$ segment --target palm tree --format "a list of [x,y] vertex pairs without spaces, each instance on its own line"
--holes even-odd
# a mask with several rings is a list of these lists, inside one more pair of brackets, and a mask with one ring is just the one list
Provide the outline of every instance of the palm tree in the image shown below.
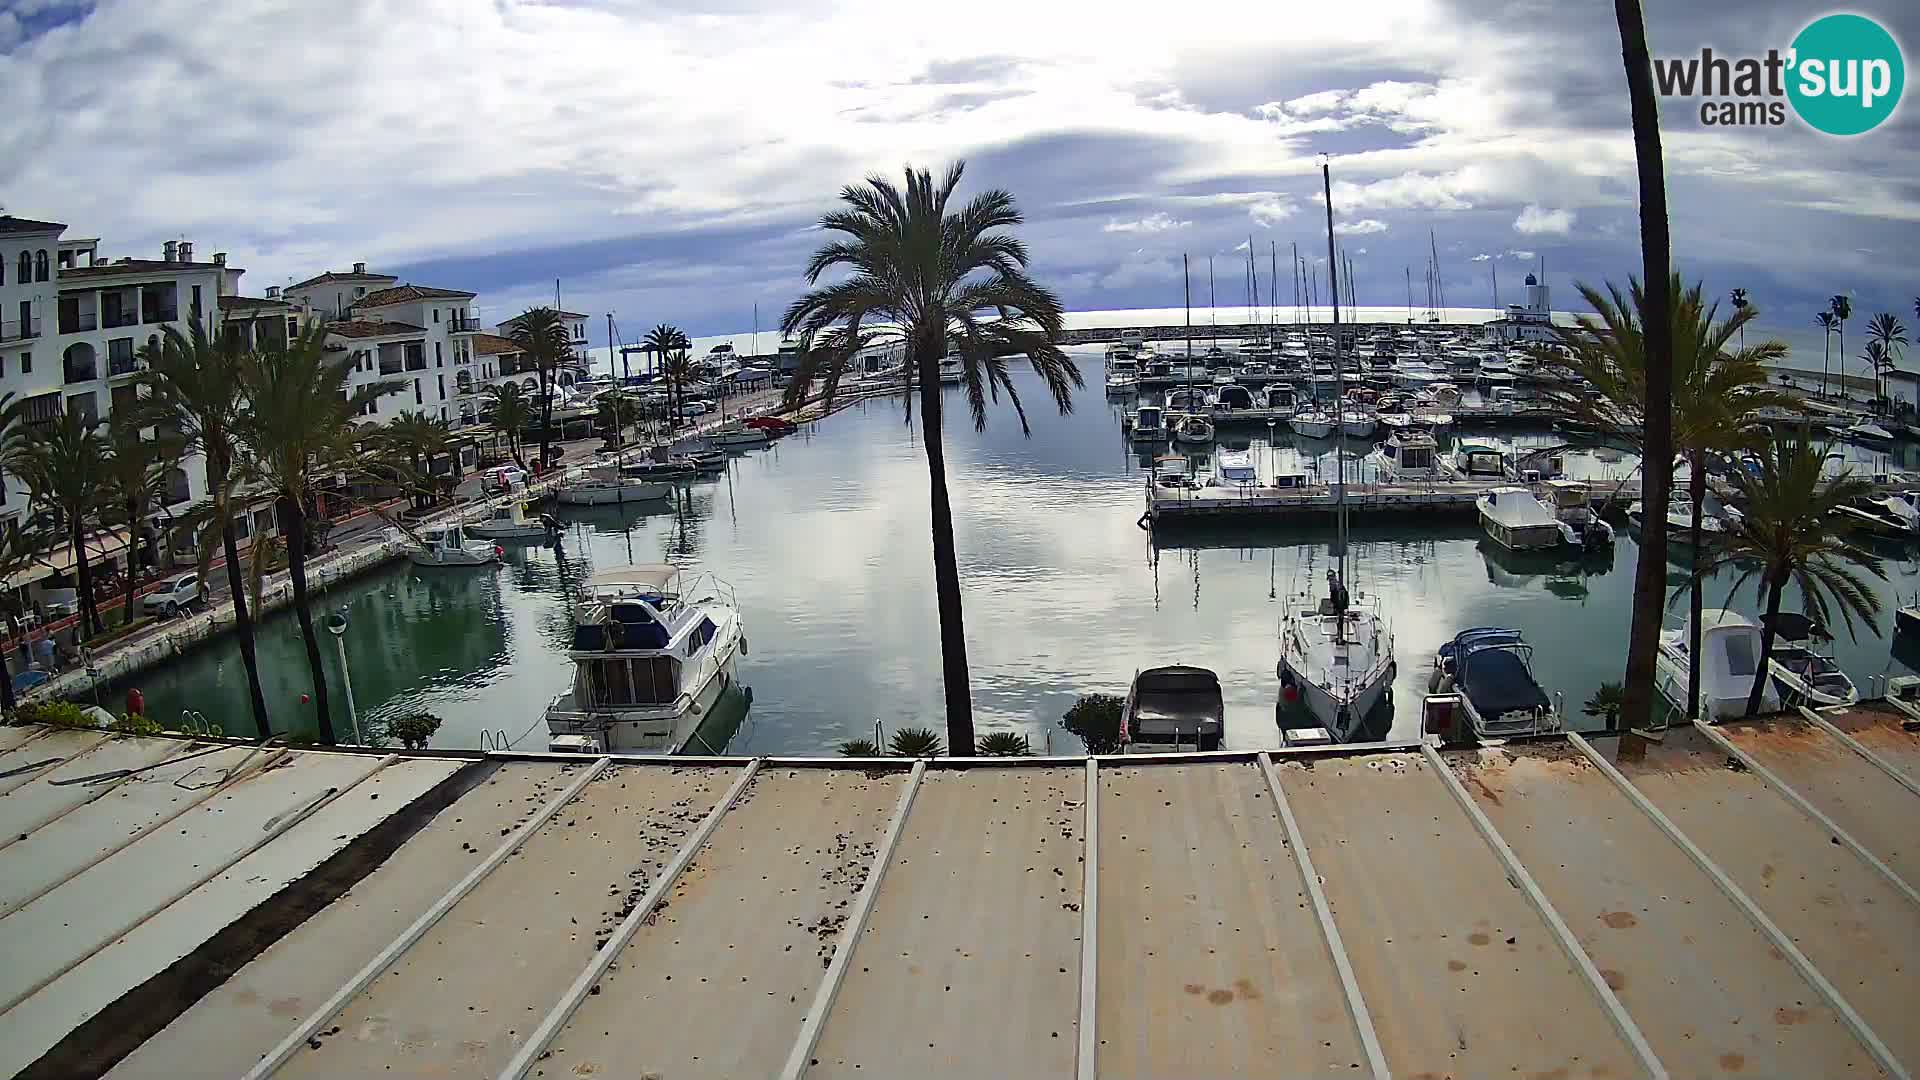
[[[241,351],[236,339],[210,336],[203,322],[189,321],[187,334],[172,326],[165,327],[159,344],[142,350],[148,369],[137,378],[136,418],[144,425],[156,426],[186,454],[199,454],[205,459],[210,507],[224,550],[229,589],[235,610],[235,629],[247,678],[256,728],[262,739],[272,734],[258,669],[252,616],[245,599],[242,569],[232,522],[235,493],[233,458],[238,428],[246,413],[239,377]],[[204,582],[211,548],[204,544],[199,568]]]
[[[1736,314],[1746,311],[1749,307],[1748,290],[1744,288],[1733,288],[1730,295],[1731,302]],[[1740,336],[1740,344],[1744,349],[1744,329],[1742,325]]]
[[522,387],[514,382],[509,381],[485,387],[484,393],[492,399],[492,427],[506,436],[510,455],[521,468],[526,468],[520,449],[521,435],[530,424],[531,410]]
[[1824,346],[1821,391],[1822,396],[1826,396],[1828,371],[1831,353],[1832,336],[1838,324],[1838,320],[1832,312],[1824,310],[1816,313],[1816,323],[1823,328]]
[[123,410],[110,416],[108,436],[108,453],[101,492],[105,504],[115,510],[125,523],[128,533],[127,569],[123,601],[123,625],[131,625],[135,617],[136,563],[140,531],[150,510],[164,503],[168,487],[168,478],[178,458],[178,446],[169,440],[144,438],[137,416],[133,411]]
[[625,430],[637,421],[637,410],[633,401],[621,391],[615,391],[601,398],[598,407],[597,423],[607,429],[617,448],[623,446]]
[[[14,575],[44,561],[46,553],[54,546],[55,539],[44,532],[15,521],[0,527],[0,581],[10,580]],[[21,619],[25,612],[16,589],[8,587],[0,595],[0,616],[5,619],[7,639],[12,640],[20,636]],[[13,671],[6,655],[0,655],[0,710],[10,714],[17,705],[13,685]]]
[[1775,636],[1774,626],[1786,585],[1793,583],[1800,595],[1804,612],[1829,628],[1836,609],[1853,635],[1856,615],[1873,628],[1881,602],[1859,570],[1885,580],[1882,559],[1850,540],[1846,520],[1833,515],[1834,510],[1872,492],[1872,484],[1847,473],[1829,481],[1821,475],[1827,451],[1805,432],[1776,434],[1759,458],[1759,471],[1739,470],[1733,476],[1742,517],[1729,528],[1718,561],[1740,570],[1731,587],[1736,590],[1755,577],[1765,594],[1760,662],[1747,707],[1748,716],[1759,710]]
[[670,427],[678,422],[685,404],[685,387],[696,378],[695,366],[689,353],[682,348],[667,354],[659,364],[658,370],[669,386]]
[[1011,194],[1001,190],[984,191],[955,211],[948,208],[965,166],[957,161],[937,184],[927,170],[906,169],[904,190],[878,175],[841,191],[844,208],[823,216],[820,227],[840,237],[819,248],[805,271],[810,286],[830,269],[846,268],[845,279],[813,289],[790,305],[782,320],[782,334],[800,333],[801,360],[785,395],[788,406],[799,405],[819,378],[829,407],[840,380],[866,345],[880,340],[901,345],[909,423],[917,389],[930,482],[932,547],[941,639],[948,744],[957,755],[975,750],[963,613],[942,433],[943,396],[937,365],[951,350],[962,358],[964,392],[976,430],[985,429],[987,398],[1006,393],[1026,435],[1030,427],[1006,358],[1024,352],[1062,415],[1071,410],[1073,389],[1084,384],[1080,371],[1059,347],[1063,312],[1057,296],[1027,275],[1028,248],[1008,230],[1024,221]]
[[[670,354],[690,349],[691,343],[685,334],[674,325],[661,323],[642,338],[642,347],[656,356],[655,372],[665,376],[665,365]],[[669,408],[671,425],[677,419],[680,403],[673,399],[670,392]]]
[[[1850,299],[1844,294],[1837,294],[1830,298],[1829,306],[1835,321],[1835,331],[1838,335],[1838,350],[1843,362],[1845,354],[1844,339],[1844,325],[1851,313]],[[1840,381],[1841,397],[1845,397],[1844,374]]]
[[110,449],[94,423],[76,410],[63,410],[56,418],[27,427],[6,451],[5,468],[25,484],[35,505],[52,510],[74,556],[83,638],[90,638],[104,629],[94,594],[92,564],[85,541],[95,532],[98,512],[105,504],[104,486]]
[[556,309],[540,306],[530,308],[519,317],[512,334],[512,340],[527,360],[535,366],[538,377],[541,402],[540,467],[545,468],[551,436],[554,373],[571,354],[571,345],[565,324]]
[[[1672,458],[1671,387],[1672,351],[1669,284],[1671,251],[1658,111],[1640,0],[1614,0],[1629,91],[1638,180],[1643,269],[1641,278],[1649,284],[1643,341],[1648,387],[1645,401],[1644,444],[1645,460],[1667,462]],[[1665,589],[1665,532],[1657,528],[1642,539],[1636,572],[1622,716],[1628,728],[1645,728],[1650,725],[1656,656]],[[1643,498],[1654,507],[1665,506],[1671,481],[1666,469],[1649,470],[1643,482]]]
[[[450,431],[446,423],[419,410],[400,412],[378,430],[380,443],[405,459],[406,468],[394,470],[403,479],[403,485],[412,491],[415,506],[430,505],[439,497],[431,479],[433,458],[448,451]],[[381,392],[394,393],[402,384],[394,383],[394,388]]]
[[250,409],[235,430],[246,452],[244,467],[248,478],[260,482],[274,494],[286,542],[292,595],[309,665],[319,735],[324,744],[335,742],[320,649],[313,625],[306,572],[308,553],[307,523],[319,478],[365,468],[356,450],[359,437],[354,421],[374,399],[397,391],[405,384],[398,380],[379,381],[348,391],[351,369],[344,354],[333,360],[325,350],[326,328],[316,323],[290,342],[276,343],[244,357],[238,366],[239,380]]
[[1878,353],[1873,362],[1879,381],[1879,396],[1884,399],[1889,395],[1884,376],[1896,370],[1898,362],[1904,357],[1904,350],[1908,342],[1904,325],[1892,313],[1882,312],[1872,318],[1868,324],[1869,345],[1878,345]]

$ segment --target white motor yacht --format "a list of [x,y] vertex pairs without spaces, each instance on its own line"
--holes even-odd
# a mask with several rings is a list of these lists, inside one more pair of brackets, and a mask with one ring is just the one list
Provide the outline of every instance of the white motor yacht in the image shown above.
[[1565,540],[1563,525],[1550,508],[1526,488],[1514,486],[1492,489],[1476,499],[1480,522],[1487,535],[1503,547],[1513,551],[1559,548]]
[[471,567],[491,565],[500,562],[503,553],[492,541],[474,542],[467,540],[461,526],[453,525],[442,528],[420,530],[417,541],[407,547],[406,556],[413,565],[424,567]]
[[1447,463],[1453,474],[1460,479],[1512,479],[1514,475],[1507,451],[1495,445],[1476,442],[1458,442],[1455,446]]
[[553,748],[588,753],[722,753],[726,734],[701,730],[736,679],[736,660],[748,650],[744,629],[729,588],[707,573],[687,579],[678,567],[659,565],[622,567],[593,574],[575,600],[570,656],[576,669],[572,687],[551,700],[545,712]]
[[1131,359],[1114,359],[1107,364],[1106,391],[1113,393],[1126,393],[1135,389],[1138,381],[1138,364]]
[[1173,437],[1174,441],[1185,444],[1204,445],[1213,441],[1215,433],[1213,424],[1205,418],[1197,415],[1190,415],[1179,420],[1174,428]]
[[1890,449],[1895,437],[1886,428],[1868,421],[1862,420],[1839,431],[1841,438],[1875,449]]
[[1328,437],[1334,430],[1337,422],[1331,414],[1310,404],[1292,414],[1290,425],[1295,432],[1305,437],[1318,439]]
[[771,433],[764,428],[749,426],[740,421],[736,420],[706,434],[705,438],[714,446],[728,448],[740,448],[765,445],[771,440]]
[[1615,539],[1615,530],[1591,504],[1589,485],[1583,481],[1562,478],[1543,481],[1538,497],[1564,526],[1565,540],[1571,546],[1593,549],[1609,546]]
[[1220,450],[1214,457],[1215,482],[1218,486],[1240,488],[1256,486],[1259,482],[1253,455],[1250,451],[1238,451]]
[[1140,405],[1131,417],[1130,432],[1130,440],[1136,442],[1163,442],[1168,438],[1168,429],[1164,410],[1158,405]]
[[[1746,716],[1749,697],[1759,676],[1760,628],[1750,618],[1732,610],[1708,609],[1702,612],[1701,675],[1700,704],[1702,720],[1712,721]],[[1684,715],[1692,664],[1688,648],[1690,623],[1672,631],[1663,631],[1656,661],[1656,685],[1665,699]],[[1780,697],[1770,685],[1764,685],[1758,711],[1764,715],[1780,708]]]
[[1167,665],[1137,672],[1124,706],[1120,731],[1123,753],[1176,752],[1186,750],[1212,751],[1220,749],[1224,724],[1223,695],[1217,675],[1209,669],[1180,665]]
[[515,500],[493,507],[484,518],[465,524],[465,531],[470,537],[492,541],[546,541],[558,535],[560,526],[552,517],[539,511],[536,504]]
[[1374,414],[1357,409],[1350,408],[1341,410],[1340,423],[1343,431],[1348,437],[1365,438],[1372,436],[1379,427]]
[[1214,401],[1207,391],[1198,387],[1182,387],[1170,391],[1166,398],[1166,408],[1173,412],[1194,414],[1203,413],[1211,410]]
[[1412,430],[1398,430],[1391,433],[1387,440],[1377,445],[1372,455],[1376,470],[1389,479],[1397,481],[1435,481],[1449,479],[1450,475],[1438,459],[1437,441],[1429,434]]
[[623,476],[618,465],[603,465],[589,468],[578,478],[567,482],[557,489],[555,496],[559,504],[589,506],[652,502],[669,499],[674,487],[668,482],[635,479]]
[[1847,674],[1839,668],[1831,652],[1831,637],[1820,624],[1803,613],[1781,611],[1772,620],[1776,636],[1769,664],[1769,673],[1774,688],[1785,704],[1815,707],[1855,704],[1861,699],[1857,688]]
[[1291,411],[1296,405],[1296,393],[1293,385],[1283,382],[1274,382],[1263,388],[1262,407],[1271,410]]
[[1905,540],[1920,538],[1920,510],[1917,510],[1910,494],[1865,495],[1849,504],[1836,507],[1833,512],[1868,534],[1890,539]]
[[1216,387],[1216,392],[1212,408],[1215,414],[1254,409],[1254,400],[1251,392],[1247,387],[1230,382]]

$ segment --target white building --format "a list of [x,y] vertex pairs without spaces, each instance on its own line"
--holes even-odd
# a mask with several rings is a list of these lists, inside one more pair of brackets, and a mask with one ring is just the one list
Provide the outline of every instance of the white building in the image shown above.
[[327,272],[288,287],[283,296],[268,295],[327,323],[329,349],[348,352],[351,369],[348,392],[379,381],[402,381],[403,390],[372,401],[363,414],[365,423],[382,423],[404,412],[417,411],[458,426],[462,413],[456,401],[463,374],[467,383],[474,382],[474,338],[483,334],[477,314],[472,309],[473,292],[399,283],[397,276],[367,272],[366,263],[354,263],[351,272]]
[[1549,288],[1538,280],[1535,274],[1529,273],[1525,279],[1525,302],[1521,304],[1509,304],[1503,317],[1487,324],[1493,333],[1504,343],[1551,343],[1559,340],[1552,328]]

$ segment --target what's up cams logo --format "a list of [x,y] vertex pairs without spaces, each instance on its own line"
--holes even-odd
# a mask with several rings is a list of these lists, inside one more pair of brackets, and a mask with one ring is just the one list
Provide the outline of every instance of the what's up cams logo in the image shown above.
[[1700,98],[1698,113],[1701,125],[1723,127],[1784,126],[1789,109],[1810,127],[1832,136],[1855,136],[1870,131],[1892,115],[1904,90],[1904,60],[1899,44],[1889,32],[1872,19],[1849,13],[1824,15],[1801,30],[1787,50],[1769,49],[1764,57],[1724,57],[1704,48],[1698,57],[1653,60],[1657,88],[1663,97]]

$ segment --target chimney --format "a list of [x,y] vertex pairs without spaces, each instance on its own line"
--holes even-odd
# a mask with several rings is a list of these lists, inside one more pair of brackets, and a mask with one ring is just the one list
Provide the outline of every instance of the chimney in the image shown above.
[[266,298],[271,299],[279,299],[280,291],[280,286],[269,286],[266,290]]
[[179,261],[185,263],[189,263],[193,261],[193,244],[189,241],[182,240],[178,246],[178,253]]
[[170,240],[164,243],[163,248],[163,261],[167,263],[172,263],[176,262],[177,251],[178,245],[176,241]]
[[216,252],[213,256],[213,262],[215,266],[222,267],[226,266],[227,252]]
[[368,265],[364,262],[356,262],[352,264],[352,273],[362,275],[367,273],[366,267]]

